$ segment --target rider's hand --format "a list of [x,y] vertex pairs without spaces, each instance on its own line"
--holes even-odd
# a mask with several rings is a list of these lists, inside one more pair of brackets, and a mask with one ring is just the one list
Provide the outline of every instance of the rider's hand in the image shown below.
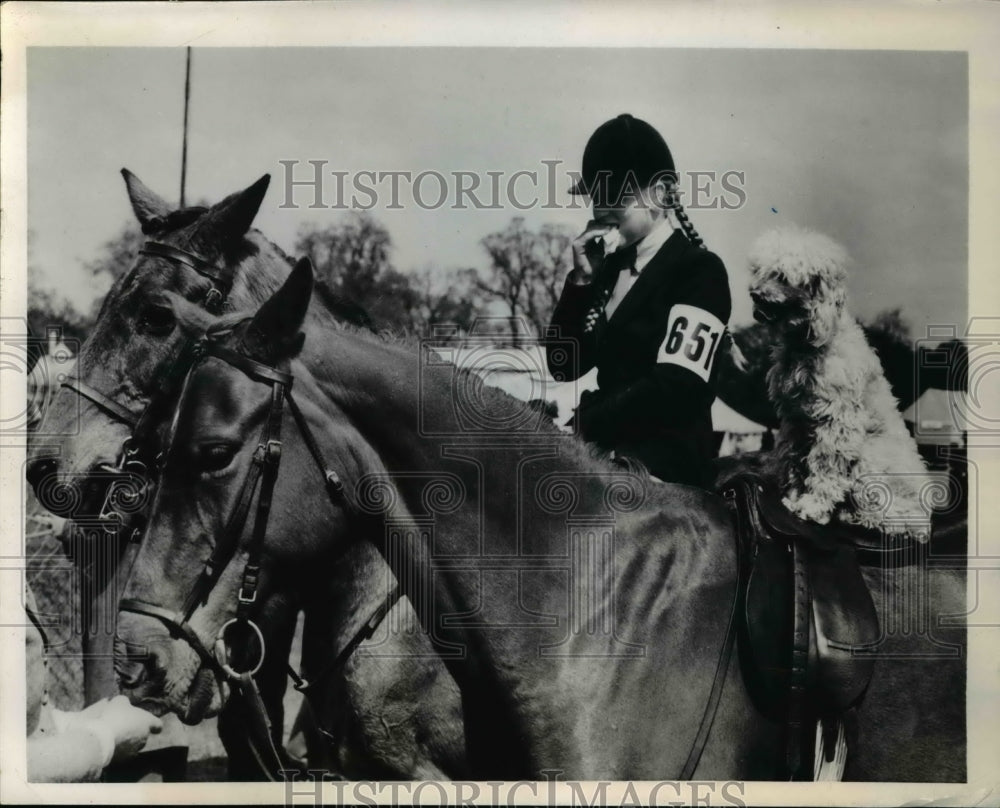
[[115,747],[113,760],[121,760],[135,755],[144,747],[150,734],[156,734],[162,731],[163,725],[160,719],[147,711],[133,706],[125,696],[118,696],[107,703],[96,722],[106,728],[113,735]]
[[568,280],[572,283],[580,285],[588,283],[592,280],[593,274],[599,270],[603,264],[604,258],[604,250],[599,238],[609,233],[614,229],[613,225],[592,220],[583,231],[572,243],[574,269],[568,274]]

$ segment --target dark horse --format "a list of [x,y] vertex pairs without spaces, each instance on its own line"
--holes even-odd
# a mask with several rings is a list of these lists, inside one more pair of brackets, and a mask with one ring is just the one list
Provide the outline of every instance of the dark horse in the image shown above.
[[[737,588],[736,554],[730,516],[719,498],[705,491],[677,485],[655,485],[604,462],[522,406],[451,366],[361,333],[324,331],[305,318],[312,283],[304,264],[252,319],[217,321],[176,300],[177,319],[195,335],[211,328],[213,347],[192,371],[172,428],[165,487],[159,493],[123,604],[119,630],[126,643],[158,649],[144,661],[121,661],[132,699],[164,709],[183,709],[194,699],[207,700],[213,679],[187,640],[171,634],[156,612],[177,610],[196,583],[259,452],[276,426],[277,380],[290,373],[309,427],[286,415],[270,523],[261,552],[273,586],[308,587],[307,570],[334,570],[351,547],[366,542],[378,549],[416,609],[422,628],[460,687],[469,769],[476,778],[540,778],[547,769],[578,779],[658,779],[678,777],[768,779],[780,778],[782,727],[759,714],[739,672],[723,653]],[[859,746],[848,766],[848,778],[874,780],[960,779],[964,774],[964,630],[950,642],[894,631],[895,592],[912,589],[927,570],[909,564],[869,573],[888,635],[871,690],[857,716]],[[232,617],[249,550],[246,529],[225,571],[190,620],[202,643]],[[345,484],[348,520],[341,531],[316,530],[309,515],[329,507],[305,434],[314,438]],[[936,571],[926,588],[937,615],[949,612],[959,624],[964,607],[963,570]],[[295,358],[302,346],[302,332],[324,346],[324,360],[307,368]],[[935,647],[943,652],[927,664],[913,666],[912,658]],[[710,730],[700,754],[695,740],[707,720]],[[719,698],[715,712],[706,709],[713,692]]]
[[[252,309],[268,299],[288,276],[292,263],[280,249],[251,227],[269,183],[266,177],[208,209],[194,208],[176,211],[127,171],[123,171],[132,207],[147,239],[133,267],[118,280],[103,303],[98,322],[80,351],[73,387],[62,389],[46,414],[42,432],[63,436],[57,447],[36,449],[26,471],[43,505],[52,511],[84,522],[101,513],[111,482],[145,491],[143,477],[130,472],[137,458],[152,466],[157,449],[152,428],[144,429],[144,445],[133,445],[142,414],[147,428],[161,416],[153,404],[172,403],[178,392],[169,385],[171,370],[186,343],[166,294],[171,294],[211,311]],[[396,694],[414,688],[455,688],[438,662],[439,678],[417,666],[353,661],[326,682],[331,708],[339,713],[334,741],[311,751],[313,765],[350,768],[364,776],[437,776],[461,772],[462,743],[451,731],[443,743],[434,726],[438,716],[422,719],[417,711],[403,712]],[[257,678],[276,734],[280,734],[287,677],[285,667],[299,609],[306,614],[304,655],[321,660],[343,648],[352,638],[352,620],[330,623],[330,613],[342,614],[381,596],[375,587],[356,592],[352,578],[329,575],[306,592],[296,591],[260,604],[266,617],[260,621],[271,654]],[[247,780],[257,771],[245,747],[246,731],[240,717],[229,710],[220,719],[220,733],[231,757],[230,776]],[[357,312],[343,302],[329,299],[315,314],[324,329],[336,330],[344,320],[358,322]],[[423,637],[400,634],[385,641],[398,650],[397,660],[418,654]],[[396,608],[404,624],[410,607],[404,599]],[[111,695],[115,684],[109,674],[103,695]],[[329,525],[335,529],[341,516],[332,512]],[[120,458],[129,461],[122,472]]]

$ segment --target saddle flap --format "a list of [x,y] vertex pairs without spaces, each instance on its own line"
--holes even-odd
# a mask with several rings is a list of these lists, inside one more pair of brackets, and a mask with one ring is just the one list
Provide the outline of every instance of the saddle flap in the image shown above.
[[[863,694],[874,668],[874,655],[868,652],[878,640],[879,626],[872,598],[864,581],[853,546],[835,541],[831,532],[797,519],[785,510],[776,494],[758,477],[744,477],[730,482],[727,497],[736,514],[743,558],[748,568],[743,604],[741,656],[752,694],[760,710],[775,716],[787,703],[792,661],[793,602],[796,586],[807,588],[809,611],[809,649],[805,680],[810,706],[827,716],[845,710]],[[796,581],[792,564],[793,545],[803,558],[804,580]],[[795,532],[799,524],[804,532]]]
[[812,595],[812,627],[816,640],[816,683],[826,711],[835,713],[846,709],[862,695],[871,677],[876,658],[872,652],[879,638],[879,624],[872,597],[865,583],[854,550],[840,546],[833,554],[812,554],[807,563],[809,585]]

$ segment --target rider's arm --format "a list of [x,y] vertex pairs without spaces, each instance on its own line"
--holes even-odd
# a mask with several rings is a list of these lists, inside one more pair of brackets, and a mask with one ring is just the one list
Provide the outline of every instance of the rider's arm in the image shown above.
[[585,332],[584,327],[585,319],[595,300],[595,286],[591,283],[575,283],[568,278],[552,316],[551,325],[559,329],[559,339],[546,341],[546,351],[548,368],[553,377],[560,381],[574,380],[585,374],[594,367],[596,361],[595,350],[596,346],[593,332]]
[[47,670],[43,637],[34,620],[26,616],[36,612],[33,596],[29,588],[25,593],[26,621],[27,698],[26,703],[27,771],[29,782],[81,782],[96,781],[104,768],[112,759],[116,745],[112,730],[96,722],[96,716],[103,712],[103,704],[74,714],[57,710],[50,705],[47,693]]
[[663,319],[664,337],[655,362],[642,377],[627,387],[610,395],[595,396],[578,414],[582,435],[589,440],[613,444],[621,427],[640,422],[660,421],[675,428],[682,427],[710,407],[714,394],[710,381],[731,309],[731,301],[726,270],[720,259],[710,252],[703,252],[694,259],[679,288],[670,290],[670,298],[663,301]]
[[47,735],[37,734],[27,740],[27,765],[29,782],[92,782],[98,780],[104,768],[110,763],[115,751],[115,736],[96,722],[88,726],[80,726],[61,733]]

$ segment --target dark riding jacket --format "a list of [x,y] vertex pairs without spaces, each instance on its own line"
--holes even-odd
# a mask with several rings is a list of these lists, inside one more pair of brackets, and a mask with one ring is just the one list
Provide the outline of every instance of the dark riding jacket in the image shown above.
[[567,282],[552,317],[560,336],[547,341],[547,362],[555,380],[575,380],[597,365],[599,390],[583,394],[574,419],[582,437],[607,450],[642,461],[653,475],[665,480],[706,487],[711,485],[710,461],[714,454],[711,417],[717,357],[732,308],[726,268],[716,255],[694,245],[677,229],[643,268],[609,320],[602,308],[591,332],[583,328],[588,313],[617,281],[619,267],[610,259],[590,284],[580,285]]

